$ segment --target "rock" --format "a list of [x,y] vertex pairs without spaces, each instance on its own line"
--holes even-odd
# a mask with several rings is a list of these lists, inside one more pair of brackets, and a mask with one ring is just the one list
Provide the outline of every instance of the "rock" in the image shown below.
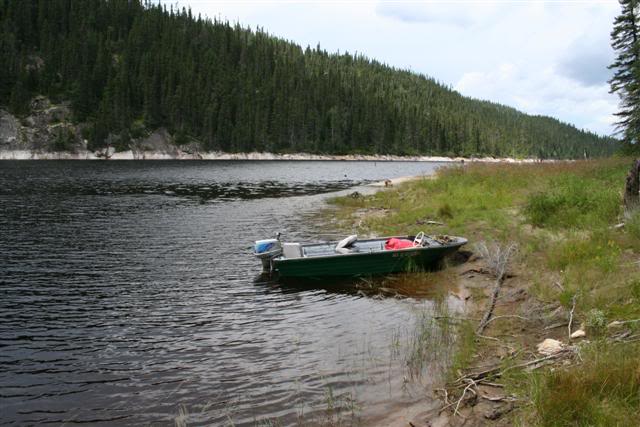
[[544,355],[550,355],[555,354],[565,349],[565,345],[560,341],[554,339],[546,338],[542,343],[538,344],[537,349],[538,352]]
[[175,147],[172,143],[172,138],[168,131],[164,128],[159,128],[153,132],[147,137],[142,139],[135,144],[136,146],[135,148],[141,151],[152,151],[171,152],[175,152]]
[[36,96],[30,103],[31,111],[29,115],[19,119],[4,110],[0,110],[0,151],[6,155],[0,157],[8,158],[22,158],[23,156],[13,156],[12,153],[25,152],[30,153],[28,158],[58,158],[60,154],[70,155],[85,150],[86,144],[82,143],[78,127],[71,122],[71,111],[68,104],[52,104],[50,100],[43,96]]
[[17,145],[18,141],[18,132],[20,124],[19,125],[18,119],[6,111],[0,109],[0,147],[5,147],[13,148]]
[[586,332],[582,329],[579,329],[572,333],[570,337],[573,339],[577,338],[581,338],[586,336]]

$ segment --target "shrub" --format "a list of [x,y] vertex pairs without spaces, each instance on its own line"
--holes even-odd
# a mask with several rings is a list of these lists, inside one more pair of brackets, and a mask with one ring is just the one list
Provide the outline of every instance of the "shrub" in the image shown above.
[[605,314],[602,310],[597,309],[593,308],[588,312],[586,321],[586,325],[592,333],[596,334],[600,334],[604,331],[606,327],[607,321]]

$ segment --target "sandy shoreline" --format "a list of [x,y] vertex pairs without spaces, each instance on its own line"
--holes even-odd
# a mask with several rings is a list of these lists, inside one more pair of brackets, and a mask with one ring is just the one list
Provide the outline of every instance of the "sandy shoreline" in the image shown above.
[[[178,151],[174,152],[146,152],[128,150],[111,154],[109,160],[232,160],[255,161],[379,161],[383,162],[404,161],[433,162],[475,162],[498,163],[535,163],[541,161],[537,159],[525,159],[482,157],[475,158],[432,156],[407,156],[385,155],[327,155],[303,153],[283,154],[254,152],[244,153],[207,152],[190,153]],[[75,153],[69,152],[43,152],[27,150],[1,150],[0,155],[0,160],[105,160],[104,156],[97,152],[85,151]]]

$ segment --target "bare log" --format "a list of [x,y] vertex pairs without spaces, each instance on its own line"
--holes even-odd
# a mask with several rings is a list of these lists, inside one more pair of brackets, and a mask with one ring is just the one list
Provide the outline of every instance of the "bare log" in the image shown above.
[[489,377],[496,378],[500,377],[505,373],[514,369],[526,368],[532,370],[539,368],[548,362],[565,356],[574,354],[575,352],[573,348],[569,348],[547,356],[511,366],[501,370],[499,366],[482,371],[466,375],[456,380],[456,383],[468,381],[470,379],[477,382],[482,379]]
[[[454,415],[460,415],[458,412],[459,407],[465,396],[467,392],[472,386],[476,388],[476,384],[474,380],[469,378],[468,381],[469,383],[465,388],[454,409]],[[477,396],[477,394],[472,388],[471,391],[472,392]]]
[[479,243],[477,248],[483,258],[487,260],[488,266],[496,279],[496,283],[494,287],[489,305],[475,333],[481,336],[490,321],[493,314],[498,296],[503,283],[506,277],[507,269],[510,259],[517,249],[516,244],[512,243],[505,248],[501,247],[496,244],[491,251],[485,243]]
[[487,325],[492,322],[499,319],[506,318],[517,318],[525,321],[529,321],[530,319],[526,317],[518,315],[501,315],[492,318],[486,322]]
[[572,296],[572,308],[571,308],[569,320],[568,325],[568,336],[569,342],[571,339],[572,331],[572,327],[574,312],[575,311],[577,295]]

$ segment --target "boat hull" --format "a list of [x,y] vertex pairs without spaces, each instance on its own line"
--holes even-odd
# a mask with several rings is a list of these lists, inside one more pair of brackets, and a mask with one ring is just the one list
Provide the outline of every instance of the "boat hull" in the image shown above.
[[461,243],[438,247],[422,248],[414,248],[367,253],[356,253],[346,255],[274,260],[274,269],[279,273],[280,277],[301,277],[362,276],[401,272],[411,272],[428,270],[437,267],[442,258],[455,251],[465,243]]

